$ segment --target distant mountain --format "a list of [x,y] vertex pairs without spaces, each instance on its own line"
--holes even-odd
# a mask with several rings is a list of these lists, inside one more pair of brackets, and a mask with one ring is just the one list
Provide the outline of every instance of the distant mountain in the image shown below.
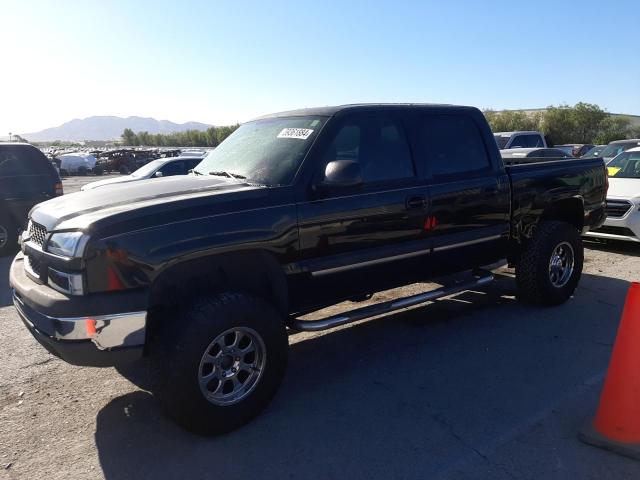
[[39,132],[19,134],[30,142],[53,141],[57,140],[66,141],[78,141],[99,140],[106,141],[120,139],[124,129],[129,128],[136,132],[146,131],[152,134],[178,132],[189,130],[204,130],[211,126],[197,121],[180,124],[165,120],[132,116],[125,118],[113,116],[94,116],[83,119],[75,119],[56,127],[45,129]]

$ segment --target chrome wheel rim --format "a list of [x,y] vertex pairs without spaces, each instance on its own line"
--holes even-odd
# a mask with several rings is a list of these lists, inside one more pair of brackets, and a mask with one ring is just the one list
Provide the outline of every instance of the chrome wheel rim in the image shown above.
[[4,226],[0,225],[0,248],[4,247],[7,242],[9,237],[7,229]]
[[572,246],[567,242],[562,242],[556,246],[552,253],[549,264],[549,278],[552,285],[557,288],[560,288],[566,285],[571,277],[574,269],[574,251]]
[[239,402],[250,394],[259,382],[266,364],[266,350],[263,340],[255,330],[244,327],[234,327],[223,332],[210,343],[201,358],[198,373],[199,386],[202,393],[209,402],[218,405],[229,405]]

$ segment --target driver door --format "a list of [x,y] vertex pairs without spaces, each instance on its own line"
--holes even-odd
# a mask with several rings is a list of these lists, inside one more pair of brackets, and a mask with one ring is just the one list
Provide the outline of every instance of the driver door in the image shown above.
[[[370,113],[346,114],[333,129],[332,139],[321,154],[317,174],[313,181],[317,182],[328,163],[335,160],[350,160],[359,162],[363,181],[360,186],[336,188],[318,191],[310,184],[306,198],[298,204],[300,247],[300,259],[298,266],[305,274],[291,287],[305,292],[304,299],[308,306],[339,298],[348,298],[394,286],[420,270],[430,250],[429,241],[424,228],[429,206],[426,183],[417,176],[401,118],[388,112]],[[291,298],[302,298],[294,293]]]

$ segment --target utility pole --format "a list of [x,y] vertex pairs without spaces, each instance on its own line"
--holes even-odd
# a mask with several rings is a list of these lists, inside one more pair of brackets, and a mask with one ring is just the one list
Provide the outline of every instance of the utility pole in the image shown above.
[[13,133],[9,132],[9,142],[13,141],[12,140],[12,134]]

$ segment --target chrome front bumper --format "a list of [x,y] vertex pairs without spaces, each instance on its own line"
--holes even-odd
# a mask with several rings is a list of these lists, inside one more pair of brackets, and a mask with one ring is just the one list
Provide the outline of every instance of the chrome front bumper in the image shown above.
[[106,350],[117,348],[143,346],[145,341],[146,311],[108,315],[64,318],[54,318],[40,313],[29,307],[18,297],[14,290],[13,299],[15,308],[26,323],[51,337],[55,340],[70,341],[85,341],[89,340],[94,343],[98,350]]
[[[44,285],[38,284],[24,274],[24,263],[19,253],[12,265],[10,275],[10,283],[13,290],[13,303],[24,324],[38,341],[51,352],[69,363],[88,366],[112,366],[141,357],[144,350],[146,331],[146,310],[139,310],[121,313],[104,313],[104,305],[113,307],[121,306],[144,305],[144,294],[131,299],[131,295],[121,298],[118,293],[112,294],[112,302],[105,302],[102,296],[94,299],[90,296],[69,298]],[[87,312],[87,315],[76,315],[81,312]],[[59,312],[69,312],[68,316]]]

